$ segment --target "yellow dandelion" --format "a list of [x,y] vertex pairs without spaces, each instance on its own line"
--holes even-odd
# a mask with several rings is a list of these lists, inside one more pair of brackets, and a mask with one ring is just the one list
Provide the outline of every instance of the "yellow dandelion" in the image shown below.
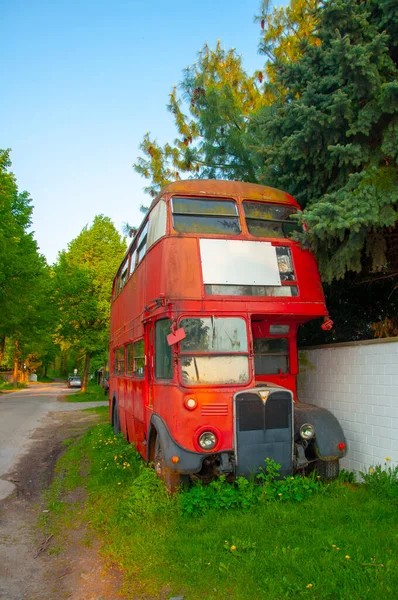
[[310,582],[306,587],[307,589],[311,589],[313,586],[312,582],[311,584]]
[[282,495],[282,493],[279,493],[278,496],[281,497]]
[[237,549],[235,545],[232,545],[230,548],[231,551],[236,551],[236,549]]
[[391,458],[389,457],[385,457],[386,462],[387,461],[391,461]]
[[346,555],[345,558],[346,560],[350,560],[351,557],[348,555]]
[[369,473],[374,473],[374,469],[372,468],[370,468],[369,471]]
[[118,485],[121,485],[121,482],[118,482]]

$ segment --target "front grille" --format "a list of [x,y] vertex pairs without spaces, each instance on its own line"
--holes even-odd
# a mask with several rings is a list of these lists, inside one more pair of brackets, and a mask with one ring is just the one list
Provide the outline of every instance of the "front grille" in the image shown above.
[[220,404],[213,404],[205,406],[202,407],[201,414],[203,416],[223,416],[228,415],[228,405],[219,403]]
[[243,392],[237,396],[237,416],[240,431],[252,431],[266,429],[283,429],[289,427],[289,420],[291,409],[291,397],[289,393],[281,391],[282,392],[273,392],[268,398],[265,405],[257,393],[249,392]]
[[292,417],[293,407],[292,395],[290,391],[271,388],[264,403],[259,393],[265,392],[265,387],[238,393],[235,396],[235,450],[237,469],[237,475],[252,476],[264,469],[264,462],[268,457],[281,465],[280,476],[286,476],[292,473],[293,439]]

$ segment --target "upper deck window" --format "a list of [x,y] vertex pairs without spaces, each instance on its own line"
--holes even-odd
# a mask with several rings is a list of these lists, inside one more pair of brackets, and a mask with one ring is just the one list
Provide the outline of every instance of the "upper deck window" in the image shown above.
[[145,254],[146,253],[147,243],[148,222],[147,221],[144,228],[139,236],[137,243],[137,266],[140,261],[141,261]]
[[297,214],[297,209],[291,206],[271,204],[262,202],[244,201],[243,205],[247,226],[250,234],[256,237],[279,238],[284,238],[288,237],[295,231],[300,231],[301,227],[295,219],[290,219],[290,215]]
[[174,197],[172,200],[173,224],[174,229],[181,233],[217,234],[230,235],[237,235],[241,232],[236,203],[232,200],[222,200],[214,198],[190,198]]
[[164,200],[160,200],[149,215],[149,224],[147,240],[147,248],[151,247],[155,242],[166,234],[166,227],[167,217],[166,204]]

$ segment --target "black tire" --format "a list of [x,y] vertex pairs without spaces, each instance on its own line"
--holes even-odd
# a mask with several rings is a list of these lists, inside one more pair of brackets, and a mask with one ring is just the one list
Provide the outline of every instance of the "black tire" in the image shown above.
[[120,433],[121,431],[119,415],[118,411],[117,402],[115,401],[113,406],[113,410],[112,419],[113,430],[116,435]]
[[323,480],[327,481],[331,481],[337,479],[339,474],[339,460],[337,459],[328,461],[318,460],[316,468],[319,474]]
[[158,435],[155,442],[154,463],[155,471],[158,477],[163,480],[169,494],[173,494],[180,488],[182,483],[180,474],[168,468],[167,467],[165,462],[163,449]]

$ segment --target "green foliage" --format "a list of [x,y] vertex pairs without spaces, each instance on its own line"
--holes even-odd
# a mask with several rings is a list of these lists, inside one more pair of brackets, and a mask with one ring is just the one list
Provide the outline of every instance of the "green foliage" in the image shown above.
[[[19,192],[15,177],[11,171],[10,150],[0,150],[0,364],[5,360],[11,367],[15,357],[20,365],[29,354],[36,352],[43,358],[52,342],[50,336],[55,317],[53,306],[47,299],[52,296],[52,285],[51,274],[43,256],[39,254],[37,245],[32,233],[27,233],[31,223],[32,207],[28,192]],[[9,355],[5,357],[4,352],[8,340]]]
[[168,108],[173,115],[178,136],[173,144],[167,143],[162,147],[147,132],[140,147],[145,157],[139,157],[133,168],[146,178],[151,180],[151,185],[144,189],[153,197],[166,184],[181,178],[182,174],[203,178],[239,179],[245,181],[255,181],[256,177],[254,165],[252,141],[248,129],[250,115],[268,102],[267,96],[261,93],[261,83],[256,75],[248,76],[243,69],[241,58],[233,49],[226,51],[219,41],[214,51],[206,44],[199,53],[197,62],[185,69],[183,79],[179,86],[183,95],[178,97],[177,86],[171,91]]
[[307,478],[299,476],[284,478],[279,478],[280,465],[267,458],[264,470],[251,481],[239,476],[233,484],[229,483],[223,475],[205,486],[200,482],[196,483],[188,490],[181,490],[181,506],[183,514],[195,516],[202,515],[215,509],[220,511],[226,509],[248,510],[254,506],[269,501],[292,501],[299,502],[309,498],[313,495],[324,491],[325,487],[316,475]]
[[[86,356],[85,376],[87,377],[89,360],[92,356],[99,355],[105,360],[109,337],[110,302],[113,278],[126,250],[125,244],[109,218],[100,215],[95,217],[91,227],[85,227],[79,235],[68,245],[68,250],[60,253],[54,269],[55,277],[55,298],[59,312],[58,340],[72,346]],[[83,383],[83,391],[86,385],[86,379]]]
[[340,469],[338,476],[338,481],[341,482],[346,483],[355,484],[357,479],[356,476],[355,472],[352,472],[344,469]]
[[370,489],[372,493],[383,499],[390,501],[393,500],[398,501],[398,465],[392,466],[388,457],[383,465],[377,465],[374,467],[370,467],[368,471],[360,473],[364,481],[364,485]]
[[[299,59],[288,64],[281,61],[277,68],[276,81],[286,89],[286,99],[273,114],[265,117],[258,133],[267,142],[261,179],[285,189],[294,195],[305,209],[304,218],[309,230],[301,239],[311,244],[316,254],[325,281],[344,277],[347,271],[361,271],[366,252],[372,259],[371,270],[382,270],[388,267],[383,229],[394,227],[397,220],[396,213],[398,173],[396,150],[398,99],[396,83],[397,66],[389,46],[389,38],[380,21],[380,2],[358,3],[351,0],[329,0],[318,9],[316,33],[322,45],[306,45]],[[397,22],[398,16],[390,5],[390,22]]]
[[[261,12],[256,21],[260,23],[262,31],[259,47],[259,52],[267,57],[266,70],[269,81],[275,86],[277,64],[294,62],[301,57],[306,44],[319,46],[321,42],[316,33],[317,17],[316,10],[320,4],[319,0],[293,0],[285,7],[273,7],[269,0],[263,0],[260,8]],[[279,87],[280,96],[285,92]]]
[[[336,483],[324,487],[329,493],[314,493],[304,502],[274,500],[253,504],[250,508],[223,510],[216,506],[201,515],[190,516],[182,511],[181,500],[184,493],[170,497],[152,470],[145,467],[132,446],[126,443],[121,436],[114,436],[109,425],[101,425],[92,429],[81,439],[70,445],[58,465],[56,478],[49,493],[49,513],[43,514],[47,527],[61,538],[77,522],[91,528],[87,535],[88,544],[94,530],[102,543],[102,553],[109,563],[116,564],[124,580],[123,592],[126,597],[158,597],[183,595],[192,600],[205,598],[209,600],[300,597],[310,595],[319,598],[338,600],[357,600],[370,597],[377,599],[394,598],[398,579],[397,555],[395,547],[396,523],[396,506],[380,500],[367,486],[347,486]],[[84,506],[67,503],[68,491],[76,499],[75,485],[85,486],[86,495]],[[275,466],[270,463],[270,471],[264,470],[264,477],[270,479]],[[246,482],[245,487],[260,489],[264,487]],[[54,541],[56,549],[59,545],[57,535]],[[222,491],[228,484],[221,484]]]

